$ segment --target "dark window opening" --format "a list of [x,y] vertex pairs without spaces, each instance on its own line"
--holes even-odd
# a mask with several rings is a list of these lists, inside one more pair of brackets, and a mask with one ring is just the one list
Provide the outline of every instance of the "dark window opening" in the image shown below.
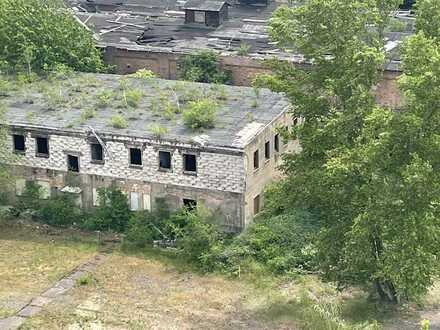
[[79,157],[71,155],[69,155],[67,156],[68,166],[68,171],[75,172],[79,172]]
[[162,169],[171,169],[171,153],[166,151],[159,151],[159,167]]
[[276,134],[274,137],[274,148],[276,152],[279,152],[280,148],[279,150],[279,134]]
[[99,162],[104,160],[103,157],[103,149],[100,143],[92,143],[91,146],[91,157],[92,161],[97,161]]
[[254,199],[254,215],[257,215],[260,211],[260,195],[257,195]]
[[23,135],[15,134],[14,133],[13,138],[14,151],[20,152],[24,152],[25,150],[25,139]]
[[270,147],[270,143],[268,140],[265,144],[265,158],[266,160],[270,159],[271,154]]
[[40,155],[48,155],[49,153],[49,151],[48,138],[41,137],[37,137],[36,140],[37,154]]
[[190,199],[183,199],[183,204],[186,209],[191,211],[197,208],[197,201]]
[[296,126],[298,125],[298,118],[294,118],[293,121],[293,125]]
[[130,148],[130,164],[132,165],[136,165],[141,166],[142,164],[142,154],[141,149],[135,148]]
[[254,165],[254,169],[258,169],[259,167],[259,150],[257,150],[254,152],[253,161]]
[[184,171],[191,172],[196,172],[197,168],[196,157],[197,156],[189,154],[185,154],[183,155],[184,161]]

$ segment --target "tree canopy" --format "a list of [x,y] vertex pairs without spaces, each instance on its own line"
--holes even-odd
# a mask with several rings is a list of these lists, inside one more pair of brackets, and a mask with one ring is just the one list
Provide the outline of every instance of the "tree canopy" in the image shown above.
[[5,62],[4,67],[27,71],[33,70],[38,71],[51,69],[61,64],[77,71],[93,72],[102,71],[104,67],[100,52],[95,46],[92,34],[79,24],[60,0],[0,0],[0,62]]
[[293,8],[283,7],[276,11],[270,23],[271,37],[282,46],[294,49],[303,54],[309,65],[305,70],[285,63],[272,62],[275,75],[263,77],[259,81],[288,94],[294,108],[292,116],[303,118],[290,132],[292,137],[301,139],[301,153],[286,156],[283,168],[287,178],[277,187],[279,212],[287,212],[293,208],[307,209],[317,215],[321,227],[317,242],[319,266],[325,278],[335,281],[341,285],[354,284],[369,286],[373,284],[381,297],[394,302],[406,299],[417,299],[426,292],[438,271],[440,230],[438,201],[440,197],[439,154],[439,115],[435,105],[439,103],[438,69],[438,45],[435,40],[420,34],[409,39],[403,48],[403,68],[405,73],[399,82],[406,99],[403,111],[379,107],[375,104],[371,91],[378,80],[384,63],[383,42],[383,30],[387,23],[388,12],[398,6],[398,1],[324,0],[311,0],[298,7]]

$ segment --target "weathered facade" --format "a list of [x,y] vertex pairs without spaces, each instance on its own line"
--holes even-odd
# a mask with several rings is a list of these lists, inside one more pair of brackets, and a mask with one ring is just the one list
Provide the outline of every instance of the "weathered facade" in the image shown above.
[[[228,87],[222,94],[219,111],[217,128],[208,129],[202,132],[193,132],[184,128],[177,117],[174,122],[164,122],[163,118],[150,116],[152,104],[139,104],[139,110],[127,109],[127,113],[134,117],[133,112],[139,112],[137,119],[132,119],[126,129],[114,129],[106,120],[112,109],[98,109],[99,117],[70,125],[65,122],[66,116],[75,119],[81,112],[81,105],[76,109],[66,104],[60,105],[61,110],[48,110],[47,103],[36,93],[31,95],[36,102],[29,104],[20,98],[20,94],[12,95],[6,99],[8,124],[10,129],[9,144],[14,154],[12,165],[17,178],[16,194],[21,195],[26,181],[36,181],[45,189],[45,197],[65,191],[77,194],[78,203],[85,207],[90,208],[97,205],[97,189],[115,184],[126,193],[132,210],[153,209],[159,200],[164,200],[172,209],[196,203],[201,203],[222,215],[224,228],[229,231],[239,231],[258,213],[263,204],[262,192],[267,184],[279,175],[277,169],[283,152],[295,150],[298,146],[293,142],[287,145],[280,140],[277,130],[279,126],[291,125],[287,102],[280,95],[264,90],[256,101],[251,88]],[[159,97],[151,93],[151,88],[157,88],[156,93],[173,88],[169,81],[153,80],[140,83],[135,79],[136,88],[144,91],[146,99]],[[138,129],[151,120],[169,126],[169,131],[159,138],[146,129]],[[108,90],[116,86],[118,76],[100,75],[98,81],[102,82],[97,89]],[[185,84],[192,88],[211,90],[208,84]],[[96,95],[89,91],[92,96],[85,104],[94,102]],[[61,89],[67,96],[73,91]],[[57,111],[63,114],[59,119]]]

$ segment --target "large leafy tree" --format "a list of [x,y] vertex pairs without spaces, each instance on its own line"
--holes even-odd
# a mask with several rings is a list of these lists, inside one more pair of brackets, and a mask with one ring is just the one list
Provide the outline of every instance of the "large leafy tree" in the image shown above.
[[[277,11],[271,21],[271,35],[280,45],[295,49],[302,54],[310,65],[304,70],[285,64],[274,63],[275,75],[264,79],[273,89],[283,91],[291,98],[295,116],[303,118],[302,123],[293,129],[292,135],[301,139],[302,152],[285,158],[284,170],[287,176],[278,189],[280,210],[297,207],[311,210],[320,217],[321,227],[318,243],[319,263],[325,277],[342,285],[349,284],[374,285],[381,297],[395,302],[401,299],[420,297],[430,285],[438,269],[440,229],[438,213],[439,187],[438,164],[440,160],[437,135],[439,121],[435,114],[435,106],[438,102],[437,69],[438,50],[433,40],[420,35],[410,40],[404,49],[405,75],[402,79],[402,88],[408,100],[404,112],[376,107],[370,90],[377,81],[383,62],[382,37],[389,11],[398,6],[398,1],[309,0],[297,8],[283,7]],[[416,56],[421,49],[426,56]]]
[[99,50],[95,46],[91,33],[78,23],[60,0],[0,0],[0,61],[6,61],[7,67],[26,71],[34,70],[38,71],[53,68],[60,64],[67,66],[75,70],[91,72],[103,70],[103,64]]

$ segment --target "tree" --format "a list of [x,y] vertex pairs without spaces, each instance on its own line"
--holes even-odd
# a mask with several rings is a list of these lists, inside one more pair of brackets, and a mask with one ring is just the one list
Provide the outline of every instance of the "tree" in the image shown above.
[[326,279],[337,281],[340,285],[357,284],[368,286],[373,283],[382,298],[395,302],[404,299],[416,299],[426,292],[438,270],[439,248],[436,243],[440,238],[438,207],[440,181],[438,175],[439,150],[436,146],[439,119],[433,114],[438,100],[438,52],[431,42],[410,40],[404,50],[406,76],[402,80],[402,87],[408,101],[404,112],[377,107],[370,92],[377,80],[383,64],[382,33],[391,7],[383,1],[311,0],[296,8],[281,7],[270,21],[272,38],[282,46],[297,49],[311,65],[306,70],[274,62],[275,75],[260,80],[276,90],[285,92],[293,102],[293,116],[304,118],[302,122],[289,133],[301,140],[302,153],[286,156],[283,169],[287,177],[277,188],[279,210],[286,212],[293,207],[309,210],[318,216],[321,227],[317,244],[319,265]]
[[91,33],[78,23],[60,0],[0,0],[0,61],[5,61],[9,67],[28,72],[32,70],[38,71],[52,69],[58,65],[62,64],[78,71],[94,72],[102,71],[104,67],[99,50],[95,46]]
[[213,83],[228,84],[232,80],[229,72],[219,69],[217,55],[212,51],[206,50],[185,56],[184,56],[179,65],[180,69],[180,78],[183,80],[206,83]]
[[440,15],[440,2],[435,0],[417,0],[416,7],[416,29],[419,31],[424,31],[425,35],[432,38],[440,38],[440,23],[439,19]]

